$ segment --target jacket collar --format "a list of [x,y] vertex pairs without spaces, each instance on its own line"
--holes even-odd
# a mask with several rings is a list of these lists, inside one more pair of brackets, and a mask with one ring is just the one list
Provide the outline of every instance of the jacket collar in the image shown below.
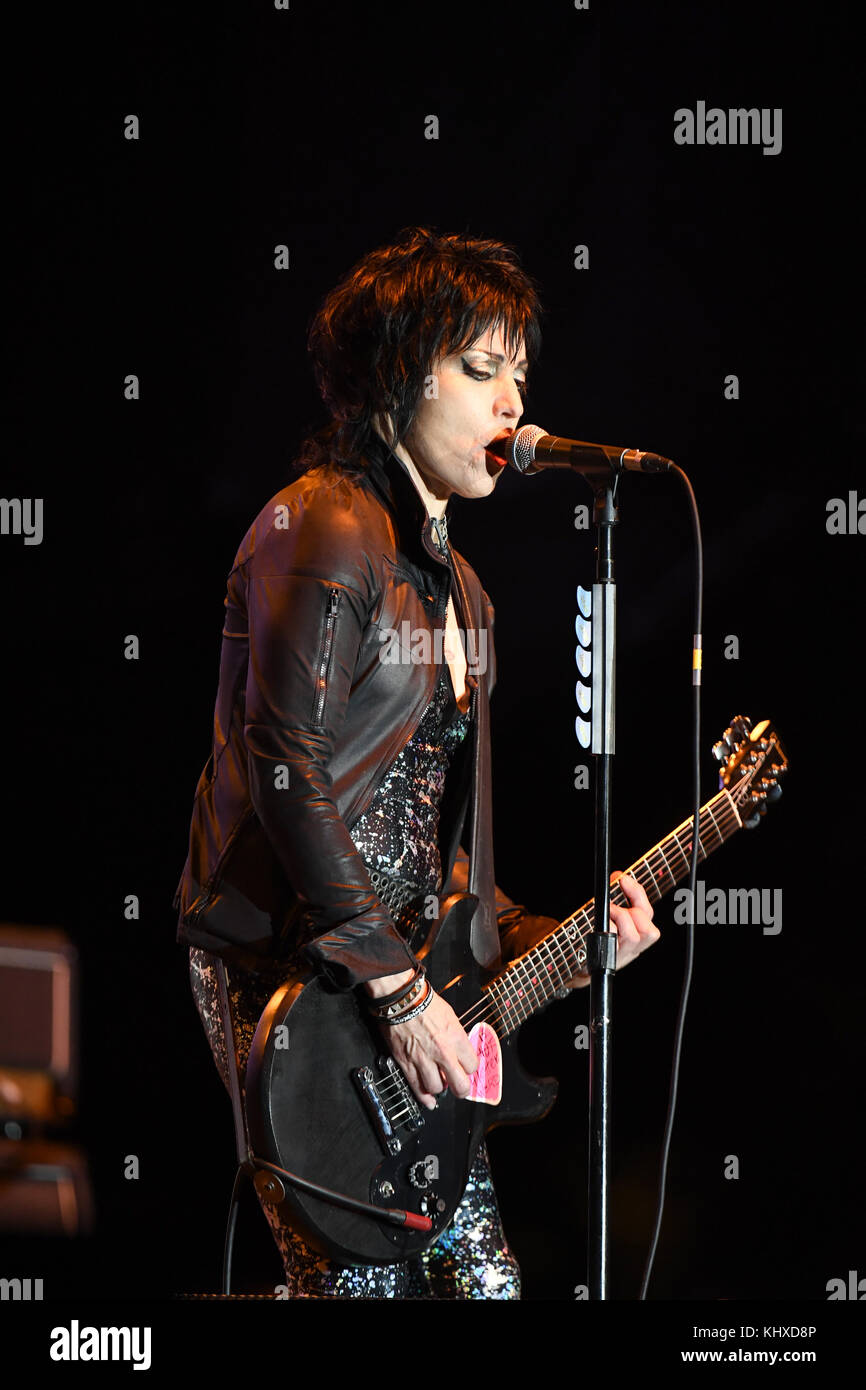
[[[368,483],[389,509],[396,522],[400,546],[406,555],[422,562],[428,562],[431,558],[445,564],[431,535],[431,520],[426,507],[412,479],[403,464],[384,441],[377,434],[366,447],[364,456],[368,464],[367,477]],[[450,498],[446,505],[444,516],[449,521]]]

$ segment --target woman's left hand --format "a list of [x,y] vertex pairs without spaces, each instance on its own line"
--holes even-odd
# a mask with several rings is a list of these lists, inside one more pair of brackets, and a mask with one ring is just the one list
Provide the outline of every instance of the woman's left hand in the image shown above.
[[[627,909],[610,902],[611,927],[617,932],[616,966],[617,972],[659,939],[661,931],[652,924],[653,909],[643,888],[637,880],[625,873],[617,872],[610,877],[613,884],[618,879],[630,905]],[[579,988],[590,984],[590,974],[578,974],[568,981],[568,988]]]

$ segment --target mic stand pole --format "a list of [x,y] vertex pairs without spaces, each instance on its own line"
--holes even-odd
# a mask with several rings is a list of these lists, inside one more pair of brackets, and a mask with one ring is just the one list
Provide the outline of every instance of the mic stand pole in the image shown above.
[[610,1041],[617,934],[610,931],[610,864],[612,760],[615,749],[615,642],[616,592],[613,551],[613,528],[618,521],[614,498],[619,477],[608,466],[581,470],[595,494],[594,514],[598,532],[596,554],[596,580],[592,592],[592,694],[591,751],[596,757],[595,798],[595,869],[593,931],[587,937],[587,967],[591,975],[590,996],[589,1123],[587,1238],[587,1270],[589,1297],[593,1300],[607,1299],[608,1231],[608,1143],[610,1118],[611,1070]]

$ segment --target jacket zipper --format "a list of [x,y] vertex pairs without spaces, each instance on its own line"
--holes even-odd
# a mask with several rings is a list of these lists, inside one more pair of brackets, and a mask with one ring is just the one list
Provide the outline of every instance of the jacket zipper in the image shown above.
[[222,887],[222,878],[230,854],[237,840],[254,813],[254,808],[250,805],[242,814],[235,824],[218,856],[217,861],[208,881],[202,888],[199,894],[185,914],[183,920],[186,925],[195,925]]
[[329,592],[329,605],[327,613],[317,680],[317,689],[314,716],[314,727],[323,728],[324,710],[332,650],[335,624],[341,590],[332,587]]
[[447,523],[434,516],[431,519],[432,526],[436,533],[437,542],[437,546],[443,559],[448,560],[449,556],[449,549],[447,537]]

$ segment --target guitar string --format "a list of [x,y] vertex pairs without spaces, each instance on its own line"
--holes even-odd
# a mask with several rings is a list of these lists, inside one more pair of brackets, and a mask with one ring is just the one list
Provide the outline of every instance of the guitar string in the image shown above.
[[[579,961],[579,953],[592,929],[591,900],[569,917],[485,988],[484,996],[458,1018],[464,1027],[498,1016],[507,1033],[527,1019],[575,974]],[[651,886],[659,901],[662,895],[655,880],[665,875],[677,882],[664,851],[674,845],[688,864],[678,836],[685,830],[690,834],[694,823],[689,818],[627,870],[646,889]],[[714,830],[720,844],[707,847],[710,852],[719,847],[740,824],[732,794],[724,789],[702,807],[699,825],[699,847]],[[558,977],[557,985],[547,993],[547,988],[552,982],[539,967],[542,961],[531,961],[532,956],[552,948],[557,950],[565,967],[548,965],[547,975],[555,967]],[[385,1078],[377,1088],[380,1099],[388,1100],[402,1087],[401,1082]],[[615,883],[611,888],[611,898],[623,905],[628,902],[621,888]],[[513,988],[508,988],[509,976],[513,976]],[[585,918],[583,932],[577,921]],[[574,935],[580,944],[574,949]],[[528,991],[534,998],[530,1001],[526,998]],[[663,869],[655,869],[660,861]],[[691,839],[685,849],[690,849]]]
[[[458,1019],[465,1028],[498,1016],[506,1034],[528,1018],[574,975],[580,962],[579,953],[592,929],[591,901],[566,919],[557,928],[487,986],[481,999],[476,1002]],[[692,829],[692,821],[686,821],[628,870],[646,888],[650,885],[661,898],[656,879],[664,874],[677,881],[668,864],[664,848],[671,849],[674,843],[685,861],[685,852],[679,842],[679,834]],[[719,793],[702,808],[699,837],[701,846],[714,830],[721,844],[740,825],[730,794]],[[378,1091],[382,1100],[390,1100],[401,1087],[401,1082],[385,1078]],[[549,963],[546,973],[541,956],[545,951],[549,954],[553,948],[559,953],[561,963]],[[614,883],[610,896],[622,906],[627,902],[622,890]],[[558,978],[554,989],[548,973],[554,968]],[[654,867],[660,862],[665,866],[661,871]],[[576,950],[574,945],[575,935],[579,944]]]
[[[592,928],[591,901],[566,919],[548,937],[544,938],[485,989],[484,995],[458,1019],[464,1027],[498,1016],[505,1035],[527,1019],[573,976],[579,963],[579,954]],[[687,864],[679,837],[683,830],[692,831],[692,821],[685,821],[628,870],[646,889],[649,885],[661,897],[656,879],[664,874],[676,881],[667,861],[674,844]],[[721,844],[740,824],[731,795],[718,794],[702,808],[699,837],[701,847],[711,831],[715,831]],[[404,1080],[387,1077],[376,1088],[380,1098],[386,1104],[405,1088]],[[550,955],[555,948],[561,961],[549,961],[545,972],[542,953]],[[615,883],[611,888],[611,897],[626,902],[623,892]],[[393,1123],[409,1112],[405,1108],[389,1117]],[[551,970],[556,970],[557,982],[553,989],[547,989],[553,983],[549,976]],[[665,868],[655,870],[659,860]],[[580,946],[574,948],[575,935]]]
[[[567,944],[562,938],[567,934],[567,928],[574,925],[579,943],[582,948],[587,936],[592,929],[591,921],[588,909],[592,906],[590,902],[562,922],[558,928],[515,962],[487,988],[488,994],[494,985],[501,984],[505,985],[511,973],[517,976],[522,970],[525,974],[528,958],[541,949],[555,946],[563,957],[568,968],[568,972],[557,988],[573,975],[578,962],[578,955],[570,940]],[[661,846],[667,845],[678,836],[679,832],[686,826],[691,829],[692,821],[684,823],[674,832],[634,865],[627,871],[641,883],[645,890],[651,885],[657,896],[657,900],[661,897],[656,880],[665,871],[675,884],[677,881],[670,869]],[[725,804],[724,818],[719,817],[724,834],[719,830],[714,817],[705,826],[702,814],[700,839],[702,845],[707,835],[703,832],[715,830],[719,837],[719,844],[723,843],[728,833],[739,827],[740,822],[731,805]],[[473,1013],[480,1011],[487,1013],[487,1001],[480,1001],[460,1017],[461,1024],[473,1020]],[[521,980],[519,984],[524,993],[528,984],[535,991],[537,985],[538,973],[536,969],[535,975]],[[625,905],[624,892],[613,884],[610,897],[620,900],[617,905]],[[522,994],[518,991],[517,997],[520,1003],[509,1002],[506,1007],[514,1007],[516,1014],[526,1007],[522,1001]],[[578,922],[579,917],[586,919],[586,930],[582,933]],[[660,862],[664,865],[664,871],[658,871],[655,866]],[[711,803],[707,803],[703,810],[712,816],[709,810]],[[512,1015],[503,1016],[503,1021],[510,1022]],[[529,1010],[521,1021],[529,1017],[533,1010]],[[568,951],[573,958],[569,960]],[[678,844],[681,854],[683,849]]]
[[[506,1034],[530,1017],[540,1003],[544,1004],[571,978],[580,962],[579,953],[592,929],[591,899],[515,962],[484,989],[484,996],[459,1017],[462,1026],[498,1016]],[[751,769],[732,792],[724,788],[701,808],[699,823],[699,858],[706,832],[715,831],[720,844],[707,847],[711,854],[742,824],[735,807],[742,802],[757,769]],[[626,871],[646,889],[651,886],[659,901],[662,895],[656,880],[666,875],[675,885],[678,881],[667,861],[674,846],[688,867],[686,853],[691,851],[691,838],[684,849],[678,840],[682,832],[691,833],[694,821],[687,819]],[[380,1099],[386,1102],[405,1089],[405,1078],[386,1077],[375,1086]],[[540,956],[556,948],[564,965],[548,962],[545,972]],[[616,882],[611,887],[611,898],[623,906],[628,903],[622,890]],[[496,997],[506,985],[509,975],[513,975],[516,988],[500,999]],[[549,974],[555,968],[558,978],[557,986],[548,992]],[[412,1111],[406,1106],[389,1117],[392,1123]],[[581,931],[578,918],[585,918],[585,931]],[[534,997],[527,1009],[526,991]],[[573,944],[575,935],[580,946],[576,951]],[[506,1015],[502,1005],[514,1011]]]

